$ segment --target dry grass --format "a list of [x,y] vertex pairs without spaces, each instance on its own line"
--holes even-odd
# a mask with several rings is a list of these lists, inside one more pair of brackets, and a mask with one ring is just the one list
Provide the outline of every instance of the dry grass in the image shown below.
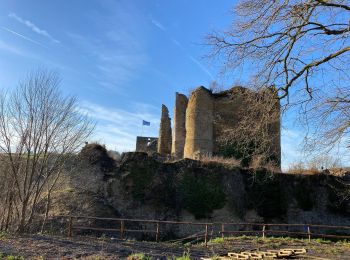
[[346,168],[340,168],[336,167],[328,169],[322,170],[320,170],[316,168],[312,168],[296,167],[290,167],[286,172],[286,173],[291,174],[300,174],[309,175],[322,174],[326,174],[336,176],[340,176],[340,177],[348,173],[350,169]]
[[214,163],[222,164],[230,166],[240,166],[240,161],[234,158],[227,158],[220,156],[201,156],[200,159],[201,162],[205,164],[209,164]]
[[312,175],[319,174],[322,172],[317,169],[288,169],[286,173],[291,174],[297,174]]

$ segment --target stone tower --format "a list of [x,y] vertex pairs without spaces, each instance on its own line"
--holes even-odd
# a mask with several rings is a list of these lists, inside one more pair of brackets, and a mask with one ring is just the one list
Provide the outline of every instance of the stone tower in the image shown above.
[[169,116],[169,112],[167,107],[163,104],[162,106],[162,110],[161,117],[159,134],[158,145],[158,153],[164,156],[166,155],[170,155],[171,153],[172,141],[171,120]]
[[186,113],[186,138],[184,150],[184,158],[190,158],[195,159],[203,155],[212,155],[213,149],[213,112],[214,106],[212,97],[211,92],[207,89],[202,86],[193,91],[188,102]]
[[185,123],[186,121],[186,107],[187,109],[188,100],[186,96],[177,92],[176,91],[175,103],[174,114],[173,137],[172,146],[172,150],[171,154],[175,159],[179,159],[183,158],[184,150],[186,135]]
[[[214,93],[202,86],[194,90],[188,100],[185,95],[176,92],[176,98],[174,112],[174,131],[172,136],[171,125],[168,110],[164,104],[162,107],[162,112],[158,145],[158,153],[164,156],[172,155],[174,159],[190,158],[191,159],[199,159],[203,156],[219,155],[220,156],[235,156],[241,151],[236,151],[234,145],[236,137],[228,134],[234,132],[240,124],[244,124],[245,120],[251,120],[254,122],[259,113],[254,113],[259,110],[250,111],[249,108],[255,109],[251,103],[258,97],[271,106],[273,111],[268,114],[276,113],[277,117],[273,121],[267,122],[267,132],[263,142],[269,149],[268,154],[271,161],[275,162],[280,167],[281,159],[280,107],[278,99],[270,99],[269,89],[256,92],[243,87],[237,86],[227,90],[216,93]],[[259,154],[259,149],[255,155],[252,150],[250,161],[254,161],[264,163],[262,154]],[[272,92],[273,96],[278,94]],[[226,144],[231,144],[232,148]],[[248,119],[244,118],[248,115]]]

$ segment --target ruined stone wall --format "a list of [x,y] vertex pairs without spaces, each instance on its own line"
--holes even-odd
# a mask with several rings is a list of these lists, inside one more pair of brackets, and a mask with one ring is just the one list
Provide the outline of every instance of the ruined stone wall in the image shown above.
[[[271,151],[271,155],[276,157],[276,161],[280,166],[281,164],[281,121],[279,116],[276,120],[277,121],[272,122],[269,127],[270,131],[269,130],[271,137],[272,135]],[[275,107],[275,112],[276,110],[280,116],[280,104],[279,100],[276,100]]]
[[214,134],[214,145],[213,150],[214,154],[220,154],[221,150],[220,145],[221,147],[222,140],[227,137],[227,132],[234,128],[238,125],[241,118],[241,110],[247,105],[244,101],[242,94],[242,88],[238,87],[231,88],[232,89],[215,94],[213,94],[214,104],[214,119],[213,124]]
[[186,111],[188,103],[188,100],[186,96],[177,92],[176,93],[175,101],[174,116],[173,135],[172,146],[172,150],[171,154],[175,159],[179,159],[183,158],[186,135],[186,130],[185,126],[186,118]]
[[169,116],[169,112],[167,107],[164,105],[162,105],[162,110],[160,126],[158,144],[158,153],[164,156],[166,155],[170,155],[171,153],[172,141],[171,120]]
[[152,137],[147,137],[137,136],[136,143],[136,152],[157,152],[157,146],[158,138]]
[[[214,145],[213,154],[220,154],[222,150],[223,141],[227,140],[231,142],[235,140],[229,140],[228,134],[231,130],[241,126],[242,119],[247,120],[247,115],[253,121],[258,120],[257,116],[259,116],[259,110],[268,109],[272,106],[271,102],[276,102],[274,109],[279,116],[280,112],[280,105],[278,100],[271,100],[271,95],[267,95],[266,101],[262,98],[264,91],[260,92],[259,94],[246,88],[240,87],[234,87],[230,89],[219,93],[213,94],[214,100],[214,123],[213,121],[214,128]],[[264,149],[268,153],[268,157],[274,161],[279,166],[281,162],[280,128],[280,119],[278,116],[274,122],[267,122],[268,126],[268,133],[260,133],[265,135],[257,138],[256,136],[256,140],[264,140]],[[252,102],[255,102],[257,96],[260,96],[259,102],[252,104]],[[259,154],[258,154],[255,162],[259,164],[258,160]],[[249,127],[253,127],[251,123],[246,123]],[[244,131],[243,127],[240,131]],[[263,160],[260,164],[264,164]]]
[[[174,131],[172,136],[171,129],[171,125],[168,110],[163,104],[158,145],[158,152],[162,155],[171,155],[176,159],[186,158],[199,159],[203,155],[214,155],[235,156],[239,159],[244,158],[248,164],[254,160],[258,164],[262,164],[271,159],[279,165],[281,161],[280,128],[280,120],[278,116],[274,122],[268,123],[268,131],[262,131],[263,135],[257,135],[253,132],[249,132],[247,128],[247,133],[251,134],[252,141],[248,140],[246,149],[241,150],[235,144],[236,138],[244,138],[244,127],[254,127],[250,122],[262,118],[260,113],[261,109],[270,108],[273,101],[270,96],[266,95],[266,105],[264,102],[264,91],[257,93],[246,88],[240,87],[236,87],[217,93],[213,93],[209,90],[203,87],[199,87],[192,92],[189,98],[182,94],[176,93],[176,98],[174,112]],[[280,105],[277,99],[275,106],[275,110],[279,116]],[[260,152],[266,148],[270,149],[265,153]],[[260,146],[261,141],[263,141],[264,146]],[[246,121],[241,120],[247,120],[247,115],[250,120]],[[242,129],[242,122],[247,122],[243,125]]]
[[212,96],[210,91],[203,87],[200,87],[193,91],[189,99],[187,108],[186,113],[186,139],[184,151],[184,158],[192,158],[196,159],[202,155],[211,155],[213,151],[213,114],[214,106]]

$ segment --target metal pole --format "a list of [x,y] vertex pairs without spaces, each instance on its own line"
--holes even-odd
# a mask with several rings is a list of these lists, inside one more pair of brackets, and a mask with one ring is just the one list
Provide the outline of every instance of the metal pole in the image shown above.
[[143,135],[143,127],[144,127],[142,123],[141,136],[142,138]]

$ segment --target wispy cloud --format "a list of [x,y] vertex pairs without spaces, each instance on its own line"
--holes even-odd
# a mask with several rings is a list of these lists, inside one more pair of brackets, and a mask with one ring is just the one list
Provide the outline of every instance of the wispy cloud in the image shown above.
[[93,72],[96,85],[107,91],[116,93],[120,95],[127,95],[127,91],[125,88],[128,82],[138,76],[138,71],[144,68],[150,60],[149,56],[145,49],[147,38],[146,32],[142,28],[144,21],[142,16],[137,8],[132,1],[101,1],[100,3],[105,12],[94,12],[90,13],[86,16],[89,23],[98,24],[100,29],[89,34],[79,34],[75,32],[66,32],[67,36],[71,39],[73,48],[79,49],[79,52],[89,60],[91,65],[90,72]]
[[167,31],[165,26],[158,21],[154,19],[151,19],[152,24],[157,27],[161,30],[163,31]]
[[12,18],[28,27],[29,28],[36,33],[43,36],[48,38],[49,39],[53,42],[58,44],[60,41],[51,36],[46,30],[41,29],[32,22],[28,20],[26,20],[22,18],[16,14],[15,13],[11,13],[10,12],[9,17]]
[[151,17],[150,19],[152,24],[156,27],[163,31],[172,42],[183,51],[188,58],[201,70],[211,78],[211,80],[214,80],[215,79],[211,72],[198,60],[188,53],[184,46],[175,38],[171,35],[163,24]]
[[36,41],[28,37],[21,34],[10,29],[6,27],[1,26],[3,27],[0,28],[10,33],[23,39],[32,43],[40,46],[44,48],[48,48],[47,47]]
[[119,151],[135,151],[136,136],[141,134],[142,124],[142,120],[146,120],[151,122],[151,126],[144,129],[144,135],[149,136],[157,136],[158,132],[159,121],[157,108],[148,104],[134,104],[136,109],[129,111],[123,109],[113,108],[109,108],[89,102],[82,102],[80,106],[81,112],[86,114],[99,122],[96,131],[94,138],[98,141],[105,143],[109,149],[116,149]]
[[41,60],[40,57],[36,56],[34,53],[26,51],[20,48],[15,46],[12,44],[7,43],[1,40],[0,41],[0,51],[5,51],[3,52],[9,53],[27,58],[35,60]]
[[10,52],[17,55],[22,55],[23,53],[18,49],[0,40],[0,50],[7,51],[5,52]]
[[192,60],[192,62],[193,62],[205,73],[213,80],[215,79],[209,70],[199,61],[195,58],[193,56],[189,55],[190,60]]

